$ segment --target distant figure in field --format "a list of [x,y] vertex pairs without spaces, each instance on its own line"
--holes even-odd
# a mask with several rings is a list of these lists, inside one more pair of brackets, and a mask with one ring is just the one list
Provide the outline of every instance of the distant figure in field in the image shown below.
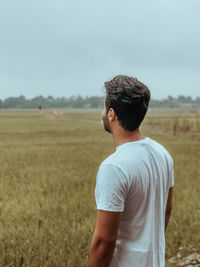
[[165,267],[165,232],[169,219],[172,206],[172,188],[174,184],[173,171],[173,161],[170,155],[164,147],[155,141],[148,137],[144,137],[140,132],[139,127],[147,111],[150,98],[150,92],[146,85],[142,83],[135,78],[119,75],[109,82],[105,82],[106,94],[104,105],[103,118],[104,126],[105,130],[112,134],[115,141],[116,151],[103,161],[99,168],[97,176],[95,193],[97,208],[97,214],[95,230],[90,247],[90,267]]
[[45,118],[48,119],[62,119],[63,115],[63,113],[59,112],[59,113],[55,111],[54,112],[46,110],[45,108],[40,105],[41,106],[38,106],[39,111],[40,109],[41,114],[45,115]]

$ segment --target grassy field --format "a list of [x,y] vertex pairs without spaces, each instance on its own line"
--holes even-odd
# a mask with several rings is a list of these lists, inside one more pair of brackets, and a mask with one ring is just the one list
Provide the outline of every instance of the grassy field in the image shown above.
[[[101,121],[101,111],[65,111],[61,119],[46,118],[37,111],[0,111],[0,252],[0,266],[25,266],[82,267],[88,266],[88,250],[94,227],[96,211],[94,192],[96,173],[102,160],[115,150],[114,144],[110,135],[104,132]],[[152,123],[151,119],[155,114],[150,113],[142,127],[143,134],[155,139],[164,145],[169,151],[174,159],[175,175],[174,199],[172,216],[166,235],[167,242],[166,257],[168,258],[176,254],[181,245],[187,253],[193,246],[200,252],[200,201],[199,197],[200,179],[199,161],[200,157],[200,140],[198,136],[181,134],[173,135],[173,131],[167,129],[162,120]],[[162,115],[167,117],[167,112]]]
[[154,109],[150,110],[147,116],[146,124],[153,127],[158,131],[160,129],[165,131],[165,133],[169,133],[174,135],[188,134],[194,136],[199,136],[200,138],[200,110],[198,109],[192,108],[188,109],[184,109],[178,108],[180,109],[165,109],[167,110],[161,109]]

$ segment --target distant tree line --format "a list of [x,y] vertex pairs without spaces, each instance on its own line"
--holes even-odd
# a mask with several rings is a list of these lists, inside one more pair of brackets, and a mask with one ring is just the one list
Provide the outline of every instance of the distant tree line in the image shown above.
[[[4,100],[0,100],[0,109],[6,109],[15,108],[13,109],[37,108],[40,106],[46,108],[103,108],[104,97],[98,96],[87,97],[77,96],[72,96],[69,98],[63,97],[59,98],[55,98],[51,96],[46,97],[40,96],[35,97],[31,99],[27,99],[22,95],[18,97],[10,97]],[[185,107],[200,107],[200,97],[193,99],[189,96],[183,96],[181,95],[176,98],[169,96],[165,99],[161,100],[157,100],[151,99],[150,104],[150,108],[162,108]]]
[[6,109],[9,108],[23,109],[24,108],[37,108],[40,106],[46,108],[101,108],[104,102],[104,97],[102,97],[94,96],[90,97],[72,96],[69,98],[63,97],[59,98],[55,98],[51,96],[46,97],[46,98],[42,96],[38,96],[31,99],[27,99],[23,96],[22,95],[18,97],[10,97],[4,100],[4,101],[0,100],[0,108]]
[[176,98],[172,97],[173,96],[168,96],[166,99],[158,100],[151,99],[150,106],[156,108],[169,108],[186,107],[192,107],[196,108],[200,107],[200,97],[196,97],[196,99],[192,99],[192,97],[191,96],[187,96],[181,95]]

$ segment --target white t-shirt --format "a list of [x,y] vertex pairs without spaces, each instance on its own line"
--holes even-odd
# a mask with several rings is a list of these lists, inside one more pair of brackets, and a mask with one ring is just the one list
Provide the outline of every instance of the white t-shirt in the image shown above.
[[119,212],[124,211],[122,217],[115,250],[110,267],[165,267],[165,237],[164,233],[165,227],[165,212],[167,201],[169,188],[174,185],[173,170],[173,161],[170,155],[164,147],[155,141],[147,137],[147,138],[137,141],[126,143],[117,147],[116,152],[111,155],[101,163],[97,176],[95,193],[97,209],[101,210]]

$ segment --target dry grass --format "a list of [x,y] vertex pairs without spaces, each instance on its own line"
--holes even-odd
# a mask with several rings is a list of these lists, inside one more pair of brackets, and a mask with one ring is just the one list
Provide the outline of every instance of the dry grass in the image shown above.
[[[0,112],[0,193],[0,245],[1,249],[0,266],[34,266],[83,267],[88,266],[88,250],[93,231],[96,212],[94,197],[94,191],[96,172],[101,161],[115,150],[111,136],[105,133],[102,128],[100,111],[89,112],[75,111],[65,112],[62,120],[45,120],[38,111]],[[200,151],[199,139],[183,136],[164,135],[153,132],[149,125],[143,125],[144,134],[156,139],[166,146],[174,158],[175,168],[174,206],[171,220],[167,233],[167,257],[173,256],[180,246],[186,246],[191,243],[200,249],[199,239],[200,217],[199,191],[200,175],[199,165]]]
[[168,132],[169,133],[174,135],[187,134],[195,136],[199,136],[200,130],[200,110],[198,109],[187,109],[189,110],[179,109],[158,110],[154,109],[156,110],[151,110],[148,114],[145,120],[146,124],[157,129],[158,130],[160,129]]

